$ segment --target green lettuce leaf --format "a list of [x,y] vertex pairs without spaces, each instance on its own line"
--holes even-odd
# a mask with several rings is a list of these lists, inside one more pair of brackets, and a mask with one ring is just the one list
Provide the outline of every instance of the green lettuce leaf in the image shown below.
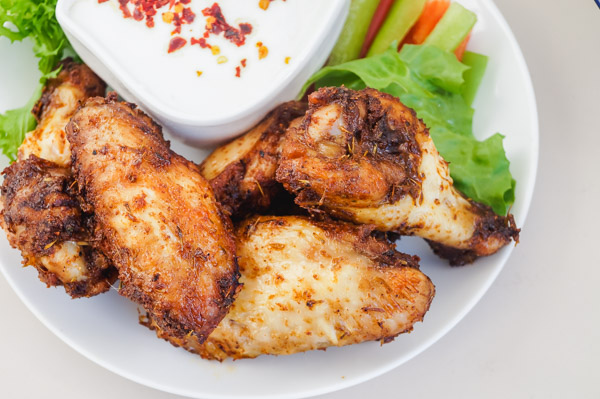
[[463,77],[469,67],[459,62],[453,54],[430,45],[405,45],[399,54],[393,45],[383,54],[323,68],[314,75],[304,86],[303,93],[312,85],[316,88],[327,86],[344,86],[357,90],[369,87],[397,96],[406,106],[412,107],[428,127],[432,138],[439,152],[450,165],[450,172],[456,188],[474,200],[491,206],[496,213],[505,215],[514,201],[515,182],[509,170],[509,163],[503,148],[503,136],[497,133],[483,141],[478,141],[474,136],[472,130],[473,110],[463,96],[465,81]]
[[56,0],[0,0],[0,36],[6,37],[13,42],[23,40],[27,38],[32,41],[34,53],[39,60],[38,67],[41,72],[40,84],[33,94],[31,100],[23,107],[8,111],[0,116],[0,150],[11,160],[15,159],[17,149],[27,132],[36,127],[36,120],[30,112],[41,94],[43,86],[48,79],[56,76],[61,69],[55,67],[63,57],[66,50],[70,54],[75,54],[70,45],[55,16]]
[[32,112],[33,107],[40,97],[43,86],[40,85],[27,104],[20,108],[7,111],[0,115],[0,147],[5,155],[8,157],[11,162],[15,161],[18,148],[23,141],[26,133],[36,128],[37,122]]
[[464,82],[463,74],[470,68],[459,61],[453,53],[438,50],[438,47],[430,46],[407,45],[402,48],[400,55],[400,59],[412,70],[416,72],[425,83],[431,83],[430,90],[435,91],[439,88],[452,93],[460,93]]

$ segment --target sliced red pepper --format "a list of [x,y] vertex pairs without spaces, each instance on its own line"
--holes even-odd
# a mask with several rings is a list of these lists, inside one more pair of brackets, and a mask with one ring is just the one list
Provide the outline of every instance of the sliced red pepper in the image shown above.
[[394,0],[381,0],[377,7],[367,31],[359,57],[362,58],[365,56],[375,37],[380,28],[384,21],[387,15],[389,10],[394,2]]

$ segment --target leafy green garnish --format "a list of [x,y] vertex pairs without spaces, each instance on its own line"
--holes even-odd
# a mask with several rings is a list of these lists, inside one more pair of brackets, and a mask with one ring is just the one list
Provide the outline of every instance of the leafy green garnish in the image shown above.
[[36,127],[37,123],[36,119],[31,111],[41,94],[41,85],[36,91],[27,104],[20,108],[7,111],[0,115],[0,149],[11,161],[15,160],[17,151],[24,139],[26,133],[32,130]]
[[16,152],[27,132],[35,128],[36,122],[31,110],[39,98],[45,83],[48,79],[56,76],[60,70],[55,67],[63,57],[66,51],[75,54],[70,45],[55,16],[55,9],[57,0],[0,0],[0,35],[8,38],[11,42],[18,41],[28,38],[32,41],[35,55],[39,59],[38,66],[42,76],[32,98],[23,107],[8,111],[0,116],[0,149],[12,162],[16,157]]
[[470,68],[459,62],[453,54],[430,45],[405,45],[399,54],[393,44],[388,51],[379,55],[324,68],[317,72],[304,86],[303,93],[310,86],[314,84],[316,88],[327,86],[344,86],[357,90],[369,87],[385,92],[397,97],[407,106],[413,108],[428,127],[432,138],[439,152],[450,165],[450,171],[456,188],[474,200],[491,206],[497,214],[505,215],[514,200],[515,181],[509,171],[509,163],[502,145],[503,136],[497,133],[483,141],[478,141],[474,136],[472,130],[473,110],[463,96],[465,83],[464,72]]

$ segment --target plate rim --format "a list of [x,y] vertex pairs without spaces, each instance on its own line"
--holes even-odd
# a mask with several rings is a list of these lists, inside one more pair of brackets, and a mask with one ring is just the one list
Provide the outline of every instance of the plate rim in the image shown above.
[[[282,395],[275,393],[243,396],[244,399],[273,398],[303,398],[330,393],[354,386],[384,374],[409,361],[432,346],[457,325],[475,306],[489,289],[505,266],[514,249],[514,245],[507,248],[501,253],[494,255],[502,258],[497,261],[489,275],[470,298],[467,304],[458,312],[441,328],[426,341],[413,347],[404,355],[352,378],[335,381],[325,387],[310,388],[296,391]],[[531,109],[531,146],[528,161],[526,165],[531,184],[527,186],[521,196],[522,200],[520,213],[515,218],[518,226],[524,228],[531,204],[537,177],[539,158],[539,117],[536,98],[531,75],[521,48],[509,25],[493,0],[476,0],[479,4],[487,6],[502,30],[516,56],[515,60],[518,64],[518,69],[525,73],[526,81],[527,104]],[[83,346],[72,340],[64,333],[41,312],[36,307],[9,273],[5,273],[3,265],[0,261],[0,270],[11,288],[32,314],[49,330],[71,348],[96,364],[114,373],[131,381],[168,393],[194,398],[239,399],[243,397],[241,396],[196,391],[192,392],[187,389],[177,389],[167,385],[156,382],[129,371],[115,364],[100,358]]]

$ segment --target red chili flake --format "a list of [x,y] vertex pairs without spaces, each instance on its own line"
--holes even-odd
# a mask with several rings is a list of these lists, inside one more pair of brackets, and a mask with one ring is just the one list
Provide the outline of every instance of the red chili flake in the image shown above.
[[156,15],[157,13],[156,9],[152,8],[144,8],[144,12],[147,17],[151,17]]
[[[157,14],[157,10],[169,3],[169,0],[118,0],[120,10],[122,11],[124,19],[132,17],[138,21],[146,20],[146,25],[151,28],[155,25],[153,17]],[[109,0],[98,0],[98,3],[103,3]],[[131,8],[129,7],[129,3],[134,6]]]
[[182,25],[180,16],[178,15],[180,14],[174,14],[173,24],[175,27],[175,28],[171,33],[172,35],[181,33],[181,25]]
[[215,18],[212,22],[207,24],[206,31],[217,35],[222,32],[224,33],[224,37],[239,47],[245,43],[245,35],[252,33],[252,25],[248,23],[243,23],[239,24],[240,29],[237,29],[227,23],[227,22],[218,3],[214,3],[211,7],[206,8],[201,12],[205,16]]
[[240,77],[241,75],[241,68],[245,68],[247,63],[247,59],[245,58],[240,60],[240,66],[237,66],[235,70],[236,70],[236,74],[235,75],[236,77]]
[[195,19],[195,15],[190,8],[184,8],[182,12],[182,18],[187,24],[191,24],[194,20]]
[[136,7],[133,12],[133,17],[136,21],[140,21],[144,19],[144,15],[139,7]]
[[239,23],[241,33],[245,35],[250,34],[252,31],[252,25],[248,23],[241,23],[240,25]]
[[127,5],[129,2],[129,0],[119,0],[119,4],[120,4],[119,8],[121,9],[124,18],[130,18],[131,16],[131,14],[127,6]]
[[187,42],[186,40],[178,36],[171,38],[169,45],[168,52],[169,53],[173,52],[183,47]]
[[191,38],[191,45],[198,44],[203,48],[212,48],[212,46],[211,45],[207,43],[205,38],[198,38],[200,39]]

